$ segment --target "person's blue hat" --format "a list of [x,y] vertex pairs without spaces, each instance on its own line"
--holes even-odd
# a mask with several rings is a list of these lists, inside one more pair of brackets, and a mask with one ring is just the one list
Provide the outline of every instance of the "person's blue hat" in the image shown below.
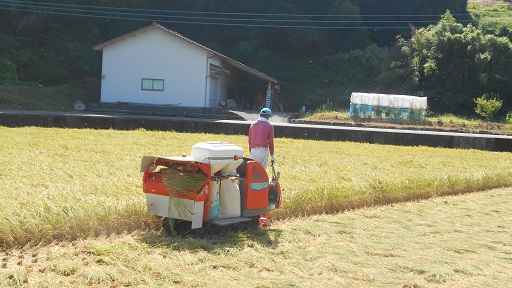
[[261,108],[260,115],[270,115],[270,116],[272,115],[272,111],[268,108],[263,108],[262,110]]

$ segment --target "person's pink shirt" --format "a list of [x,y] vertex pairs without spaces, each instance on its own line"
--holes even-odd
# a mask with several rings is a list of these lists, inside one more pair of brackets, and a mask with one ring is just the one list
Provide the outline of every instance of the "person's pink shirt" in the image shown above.
[[264,120],[260,120],[261,118],[251,124],[249,131],[249,148],[251,149],[257,147],[264,147],[269,149],[270,155],[274,155],[274,129],[272,125],[268,121]]

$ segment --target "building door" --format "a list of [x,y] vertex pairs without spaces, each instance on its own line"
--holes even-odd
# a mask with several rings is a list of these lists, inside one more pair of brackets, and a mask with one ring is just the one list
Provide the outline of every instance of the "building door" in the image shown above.
[[210,86],[209,93],[209,106],[210,108],[214,108],[218,106],[218,78],[212,77],[210,77],[210,81],[209,82]]

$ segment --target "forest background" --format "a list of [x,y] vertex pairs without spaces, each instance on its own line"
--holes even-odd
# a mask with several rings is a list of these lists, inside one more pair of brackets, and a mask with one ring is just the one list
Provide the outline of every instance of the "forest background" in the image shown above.
[[[296,111],[303,106],[313,109],[328,102],[346,110],[352,92],[405,94],[429,97],[429,109],[437,113],[450,113],[467,116],[474,115],[474,99],[488,93],[502,100],[501,116],[512,110],[512,25],[510,20],[482,23],[478,14],[470,13],[467,0],[386,0],[384,5],[378,0],[273,0],[245,1],[227,0],[207,1],[152,0],[148,1],[124,0],[94,0],[85,2],[77,0],[48,0],[43,2],[0,0],[0,85],[9,85],[22,83],[40,86],[64,86],[83,91],[98,101],[101,70],[101,53],[91,48],[95,45],[156,22],[227,56],[287,83],[283,88],[287,110]],[[248,78],[241,83],[244,88],[254,91],[261,83]],[[499,1],[509,5],[511,1]]]

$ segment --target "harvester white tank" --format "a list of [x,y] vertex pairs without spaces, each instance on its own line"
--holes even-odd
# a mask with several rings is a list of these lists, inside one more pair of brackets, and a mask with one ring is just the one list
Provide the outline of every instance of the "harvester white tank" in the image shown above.
[[191,155],[194,161],[200,162],[204,162],[205,159],[211,157],[230,157],[237,156],[242,159],[244,152],[242,148],[236,145],[224,142],[201,142],[194,145],[192,149]]
[[[201,162],[210,163],[211,169],[212,175],[222,169],[223,175],[231,174],[243,162],[242,158],[244,152],[242,148],[233,144],[222,142],[201,142],[194,145],[192,148],[191,156],[194,161]],[[237,156],[237,161],[233,158]]]
[[[211,183],[212,193],[211,202],[212,208],[210,217],[215,218],[218,216],[227,218],[234,217],[239,217],[241,214],[240,193],[238,183],[238,178],[236,178],[236,168],[243,162],[242,158],[244,152],[242,148],[233,144],[222,142],[201,142],[193,145],[191,155],[194,161],[208,163],[210,164],[212,175],[220,171],[223,176],[228,176],[223,178],[221,182]],[[220,209],[217,207],[220,203]],[[214,193],[218,191],[220,193]],[[219,188],[220,183],[220,192]]]

